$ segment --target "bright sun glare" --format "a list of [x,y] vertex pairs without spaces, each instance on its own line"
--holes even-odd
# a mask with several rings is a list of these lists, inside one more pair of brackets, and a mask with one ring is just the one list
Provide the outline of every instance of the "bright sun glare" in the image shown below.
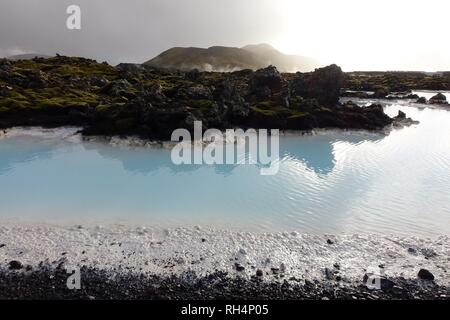
[[324,63],[336,63],[342,66],[345,71],[358,70],[389,70],[399,69],[432,71],[441,70],[443,65],[450,69],[450,47],[449,42],[443,37],[447,29],[446,22],[450,6],[448,2],[440,0],[430,0],[390,1],[386,0],[372,1],[346,0],[339,1],[319,0],[315,1],[293,0],[277,1],[277,10],[282,19],[284,28],[278,38],[273,40],[273,45],[282,51],[289,53],[305,55],[313,57]]

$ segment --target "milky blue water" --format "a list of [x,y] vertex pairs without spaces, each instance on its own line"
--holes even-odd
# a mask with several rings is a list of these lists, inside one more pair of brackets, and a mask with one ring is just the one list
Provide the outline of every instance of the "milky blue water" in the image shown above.
[[398,101],[386,106],[386,114],[395,115],[400,109],[421,124],[382,134],[332,131],[310,136],[289,135],[280,138],[281,163],[279,173],[273,176],[262,176],[258,167],[250,165],[226,166],[196,166],[171,164],[170,150],[160,148],[115,146],[100,142],[80,142],[75,139],[37,135],[34,129],[27,134],[12,134],[0,139],[0,220],[25,221],[52,223],[115,223],[156,225],[164,227],[200,225],[259,232],[295,230],[308,233],[371,233],[431,236],[450,233],[450,109],[428,107]]

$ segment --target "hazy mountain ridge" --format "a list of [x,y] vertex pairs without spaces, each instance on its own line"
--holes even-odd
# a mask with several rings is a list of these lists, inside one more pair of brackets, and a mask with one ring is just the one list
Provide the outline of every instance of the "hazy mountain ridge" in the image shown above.
[[256,70],[273,64],[280,72],[294,72],[298,71],[305,72],[312,71],[322,65],[319,62],[311,58],[301,56],[284,54],[267,44],[260,44],[256,45],[249,45],[241,48],[233,47],[215,46],[207,48],[187,47],[176,47],[169,49],[152,59],[144,63],[150,66],[167,69],[175,69],[185,71],[195,69],[202,71],[209,71],[230,72],[245,69],[249,69]]
[[6,59],[11,60],[27,60],[35,58],[48,58],[52,57],[49,55],[34,53],[29,53],[27,54],[22,54],[6,57]]

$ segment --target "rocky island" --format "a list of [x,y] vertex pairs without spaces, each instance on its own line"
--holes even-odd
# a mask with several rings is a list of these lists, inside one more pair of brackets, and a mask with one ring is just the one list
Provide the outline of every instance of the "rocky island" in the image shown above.
[[428,101],[425,97],[421,97],[411,92],[415,90],[444,91],[450,90],[450,72],[444,72],[428,73],[422,72],[351,72],[346,74],[347,76],[345,86],[342,90],[342,96],[347,97],[367,99],[386,99],[390,100],[399,99],[408,99],[416,101],[416,103],[425,104],[448,105],[445,95],[439,93],[432,97]]
[[169,139],[172,131],[178,128],[192,129],[194,121],[202,120],[204,128],[277,128],[283,130],[310,130],[314,128],[379,129],[391,124],[394,120],[386,115],[379,104],[362,108],[355,105],[339,103],[340,92],[348,78],[336,64],[307,73],[281,73],[273,66],[257,70],[243,70],[229,73],[189,71],[185,72],[163,70],[144,65],[120,64],[115,67],[84,58],[58,56],[14,61],[0,59],[0,129],[16,126],[41,126],[45,127],[68,126],[81,126],[84,134],[107,135],[135,135],[155,139]]

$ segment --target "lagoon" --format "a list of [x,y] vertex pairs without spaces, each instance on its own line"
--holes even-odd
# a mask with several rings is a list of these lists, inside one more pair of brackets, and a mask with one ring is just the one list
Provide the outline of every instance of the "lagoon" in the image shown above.
[[319,131],[312,135],[286,134],[280,138],[280,166],[278,174],[271,176],[260,175],[260,167],[253,165],[176,165],[171,162],[170,149],[164,148],[119,145],[97,141],[85,141],[70,128],[54,129],[13,129],[0,139],[0,221],[23,221],[54,224],[81,224],[85,223],[147,225],[166,227],[189,226],[205,226],[255,232],[295,231],[314,234],[335,233],[366,233],[426,236],[450,235],[450,110],[443,108],[431,108],[404,101],[388,101],[384,111],[394,117],[400,109],[421,124],[394,130],[387,134],[370,132]]

